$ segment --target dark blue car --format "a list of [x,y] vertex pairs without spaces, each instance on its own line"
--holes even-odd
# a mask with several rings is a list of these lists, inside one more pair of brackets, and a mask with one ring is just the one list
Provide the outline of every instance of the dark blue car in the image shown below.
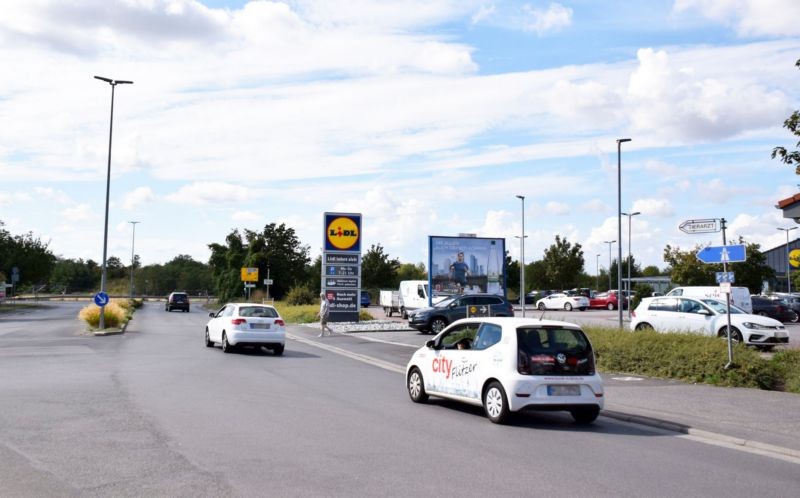
[[361,306],[362,308],[367,307],[369,307],[370,303],[370,295],[368,291],[366,291],[362,290],[360,296]]

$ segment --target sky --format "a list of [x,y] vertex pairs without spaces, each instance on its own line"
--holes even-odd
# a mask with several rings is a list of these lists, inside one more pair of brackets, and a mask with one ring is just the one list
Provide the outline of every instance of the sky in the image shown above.
[[[669,1],[295,0],[291,1],[157,0],[1,0],[0,39],[0,220],[13,235],[32,232],[63,258],[102,259],[112,87],[95,76],[135,82],[115,87],[107,254],[129,263],[133,243],[143,265],[165,263],[181,253],[207,262],[210,243],[221,243],[233,229],[261,230],[268,223],[287,223],[314,257],[322,252],[324,212],[362,213],[363,250],[376,243],[404,263],[428,262],[428,236],[468,234],[505,239],[511,257],[519,259],[524,195],[525,262],[537,261],[558,235],[583,247],[587,274],[608,266],[610,241],[617,241],[617,138],[631,138],[621,149],[621,211],[642,213],[631,218],[630,249],[637,262],[662,268],[665,245],[686,249],[722,242],[720,233],[688,235],[677,228],[686,219],[726,218],[729,241],[740,237],[769,249],[787,242],[779,227],[795,226],[774,205],[797,192],[800,181],[793,168],[769,157],[774,146],[793,148],[793,137],[781,124],[800,104],[797,62],[800,57],[800,3],[795,0],[677,0]],[[623,255],[628,251],[628,221],[622,218]]]

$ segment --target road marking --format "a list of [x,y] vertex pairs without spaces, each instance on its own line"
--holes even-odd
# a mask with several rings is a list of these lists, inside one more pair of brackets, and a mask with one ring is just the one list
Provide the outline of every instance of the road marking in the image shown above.
[[394,345],[407,347],[417,349],[421,346],[397,342],[380,339],[378,339],[364,335],[348,334],[350,336],[357,337],[364,340],[381,343]]
[[642,378],[628,376],[626,377],[612,377],[612,380],[625,381],[638,381],[645,380]]
[[[655,420],[651,421],[645,418],[603,410],[600,415],[625,423],[648,427],[648,429],[670,435],[675,435],[679,438],[762,456],[773,458],[800,465],[800,451],[750,440],[746,440],[712,432],[697,429],[680,427],[676,425]],[[405,374],[405,367],[366,355],[351,352],[341,348],[301,337],[287,332],[286,337],[305,344],[322,349],[393,372]],[[378,342],[388,342],[390,341],[374,340]],[[643,380],[633,377],[629,378],[632,379]]]

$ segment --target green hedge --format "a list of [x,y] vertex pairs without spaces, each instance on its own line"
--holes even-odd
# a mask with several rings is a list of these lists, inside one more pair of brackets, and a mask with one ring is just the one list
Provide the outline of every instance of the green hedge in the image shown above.
[[733,353],[734,368],[724,369],[728,361],[727,342],[722,339],[691,334],[659,333],[653,331],[621,332],[616,329],[585,327],[595,349],[599,370],[606,372],[616,372],[733,387],[749,387],[770,390],[783,390],[800,393],[800,351],[794,350],[780,351],[770,359],[765,359],[756,349],[734,344]]

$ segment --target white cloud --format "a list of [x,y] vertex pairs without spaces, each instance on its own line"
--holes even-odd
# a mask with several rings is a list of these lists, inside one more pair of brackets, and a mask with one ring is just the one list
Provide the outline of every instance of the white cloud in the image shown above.
[[81,203],[73,207],[65,209],[60,212],[61,217],[72,222],[84,221],[98,218],[98,215],[94,212],[89,204],[85,203]]
[[493,5],[481,5],[478,10],[471,17],[471,23],[474,25],[479,24],[488,19],[492,17],[497,11],[496,6],[492,4]]
[[558,216],[562,216],[570,214],[570,207],[567,203],[552,201],[548,201],[545,206],[545,210],[548,214]]
[[256,190],[246,187],[220,182],[197,182],[181,187],[178,191],[164,197],[169,201],[182,204],[201,205],[223,203],[230,203],[246,201],[255,198],[258,194]]
[[526,18],[524,21],[525,30],[537,33],[540,36],[558,31],[571,25],[573,10],[558,3],[550,3],[547,9],[539,9],[526,5],[522,8]]
[[771,126],[780,121],[786,112],[787,102],[785,95],[748,82],[700,76],[696,73],[697,67],[674,67],[666,51],[647,48],[638,50],[639,67],[631,74],[628,86],[627,105],[632,125],[638,133],[647,133],[672,142],[698,142],[733,137],[749,129]]
[[231,216],[231,220],[239,222],[247,222],[261,220],[265,220],[265,215],[253,212],[253,211],[246,210],[244,211],[235,211]]
[[49,187],[34,187],[34,193],[43,198],[51,199],[55,201],[60,204],[67,204],[72,202],[69,196],[61,190],[57,190]]
[[715,178],[708,181],[700,182],[696,184],[697,193],[705,199],[718,204],[722,204],[730,202],[735,196],[751,196],[756,190],[749,187],[741,187],[719,178]]
[[29,194],[22,192],[0,192],[0,206],[13,204],[11,203],[27,202],[33,200]]
[[[781,212],[777,209],[772,212],[768,212],[761,214],[755,214],[741,213],[728,223],[726,231],[728,241],[736,242],[740,236],[747,242],[754,242],[760,244],[762,251],[771,249],[786,244],[786,233],[776,228],[798,226],[790,220],[782,218]],[[797,238],[798,231],[789,231],[790,240]]]
[[754,36],[766,36],[771,37],[800,35],[800,4],[795,0],[676,0],[674,6],[676,12],[691,15],[697,12],[709,19],[733,27],[739,36],[745,37]]
[[123,196],[122,208],[129,211],[133,210],[142,205],[154,201],[156,197],[150,187],[139,187],[127,193]]
[[647,198],[643,199],[638,199],[634,201],[632,211],[634,212],[639,211],[645,216],[670,217],[674,215],[674,209],[669,199],[664,199]]

